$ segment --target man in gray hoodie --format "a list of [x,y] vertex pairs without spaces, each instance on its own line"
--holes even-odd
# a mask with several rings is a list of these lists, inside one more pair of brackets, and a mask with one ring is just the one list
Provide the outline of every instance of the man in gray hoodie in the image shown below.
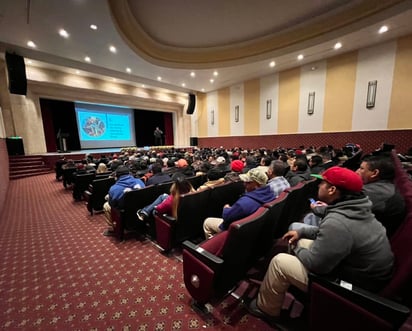
[[251,314],[266,319],[275,321],[279,319],[281,308],[286,291],[290,285],[294,285],[303,291],[307,291],[308,277],[308,272],[333,276],[337,278],[372,291],[378,291],[390,280],[393,264],[393,256],[384,228],[371,212],[371,202],[362,192],[363,183],[359,175],[349,169],[338,167],[332,167],[320,175],[312,175],[323,180],[319,185],[318,194],[319,199],[327,204],[325,215],[318,228],[312,227],[289,231],[282,237],[293,246],[294,255],[280,253],[273,258],[266,273],[257,298],[250,303],[249,310]]

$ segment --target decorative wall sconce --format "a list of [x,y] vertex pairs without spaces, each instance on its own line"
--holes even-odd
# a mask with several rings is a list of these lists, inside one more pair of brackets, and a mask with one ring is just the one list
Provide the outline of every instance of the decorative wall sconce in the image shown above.
[[314,113],[315,97],[315,92],[310,92],[308,98],[308,103],[307,112],[310,116],[311,115]]
[[369,81],[368,84],[367,97],[366,104],[366,108],[370,109],[373,108],[374,108],[375,104],[377,88],[377,80],[373,80],[375,81]]
[[239,122],[239,105],[235,106],[235,115],[234,113],[235,117],[234,115],[235,119],[235,122]]
[[211,125],[214,125],[214,121],[215,123],[214,118],[214,111],[212,108],[211,113]]
[[266,119],[271,119],[272,111],[272,99],[268,99],[266,102]]

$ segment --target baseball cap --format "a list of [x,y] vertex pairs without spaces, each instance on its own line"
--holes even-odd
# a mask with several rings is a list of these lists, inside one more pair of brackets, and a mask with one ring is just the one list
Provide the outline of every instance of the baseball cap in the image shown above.
[[243,170],[244,166],[243,162],[239,160],[235,160],[231,162],[231,169],[236,172],[241,172]]
[[129,175],[130,171],[128,167],[121,165],[122,166],[118,166],[116,170],[116,177],[120,177],[124,175]]
[[223,164],[227,161],[226,160],[223,156],[219,156],[218,158],[217,156],[216,163],[219,164]]
[[263,185],[267,183],[268,178],[266,174],[262,171],[256,168],[252,168],[254,169],[250,169],[246,174],[240,174],[239,177],[243,182],[249,182],[254,181],[261,185]]
[[359,175],[350,169],[336,166],[335,166],[328,169],[321,174],[311,174],[311,176],[324,180],[333,185],[344,190],[352,192],[360,192],[363,187],[363,183]]
[[179,159],[176,163],[175,161],[175,165],[179,168],[185,167],[189,165],[188,164],[186,160],[184,159]]

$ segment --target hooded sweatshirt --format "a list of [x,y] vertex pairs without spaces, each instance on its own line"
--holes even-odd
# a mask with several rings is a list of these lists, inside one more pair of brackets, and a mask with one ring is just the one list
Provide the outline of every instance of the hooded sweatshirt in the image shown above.
[[123,175],[117,180],[115,184],[110,187],[109,192],[109,203],[111,207],[118,207],[121,199],[125,192],[135,189],[139,189],[145,187],[143,181],[130,175]]
[[239,220],[254,213],[257,209],[265,203],[269,202],[275,199],[274,194],[269,185],[265,185],[250,192],[248,192],[241,196],[232,206],[228,208],[224,208],[222,213],[223,221],[218,227],[222,230],[227,230],[230,224],[235,221]]
[[390,279],[394,260],[385,229],[376,219],[371,211],[371,202],[366,196],[362,196],[339,202],[326,207],[326,214],[318,228],[303,228],[298,231],[300,238],[306,238],[315,239],[309,250],[299,246],[294,250],[297,257],[310,272],[321,274],[332,274],[337,277],[360,287],[374,291],[379,290]]

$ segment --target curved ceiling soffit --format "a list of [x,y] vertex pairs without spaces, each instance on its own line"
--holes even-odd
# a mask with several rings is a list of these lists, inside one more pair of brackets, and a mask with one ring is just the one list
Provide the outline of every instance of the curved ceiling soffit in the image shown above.
[[168,45],[160,42],[149,36],[133,14],[129,4],[129,0],[108,0],[113,22],[121,36],[134,52],[152,64],[173,68],[188,69],[204,69],[222,66],[244,64],[251,61],[267,59],[275,53],[302,43],[319,42],[318,38],[323,37],[335,31],[369,18],[403,2],[403,0],[372,0],[362,1],[344,10],[314,19],[307,24],[299,25],[289,29],[250,40],[229,44],[224,46],[198,47],[183,47]]

